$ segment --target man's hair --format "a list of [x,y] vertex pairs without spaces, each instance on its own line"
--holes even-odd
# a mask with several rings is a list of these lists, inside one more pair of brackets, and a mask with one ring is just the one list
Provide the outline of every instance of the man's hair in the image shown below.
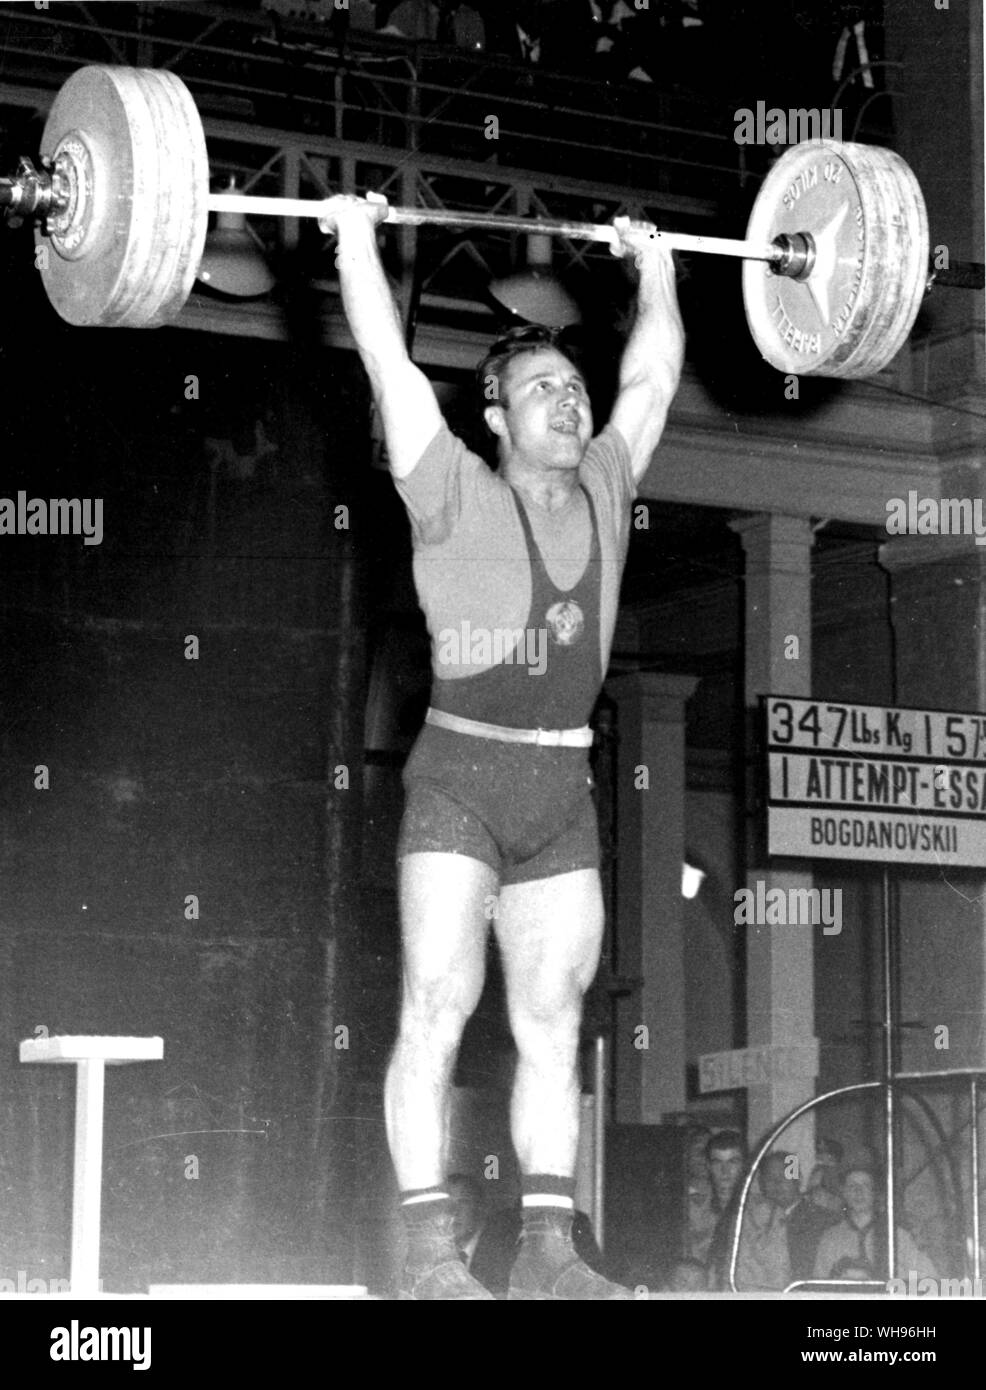
[[[781,1166],[786,1170],[788,1162],[789,1159],[796,1156],[785,1150],[771,1150],[764,1157],[761,1164],[761,1172],[769,1167]],[[786,1171],[783,1176],[787,1177]]]
[[727,1129],[714,1134],[708,1141],[706,1147],[706,1156],[710,1160],[713,1152],[717,1151],[721,1152],[734,1149],[738,1150],[741,1155],[745,1155],[745,1146],[741,1134],[736,1130]]
[[[528,325],[510,330],[495,341],[476,369],[476,399],[480,415],[492,404],[507,405],[506,395],[501,388],[501,382],[510,363],[522,355],[553,348],[562,353],[584,377],[580,348],[570,329],[554,329],[538,325]],[[496,393],[490,395],[491,381]]]
[[816,1147],[816,1157],[829,1156],[838,1166],[842,1164],[844,1151],[842,1144],[833,1139],[822,1137],[817,1140]]

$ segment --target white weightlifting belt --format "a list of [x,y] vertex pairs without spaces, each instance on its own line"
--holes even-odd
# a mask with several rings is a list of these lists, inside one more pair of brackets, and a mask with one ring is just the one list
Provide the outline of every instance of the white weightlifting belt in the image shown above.
[[477,737],[515,743],[552,747],[590,747],[593,741],[593,732],[590,726],[573,729],[556,730],[515,728],[476,721],[429,707],[426,716],[426,722],[453,731]]

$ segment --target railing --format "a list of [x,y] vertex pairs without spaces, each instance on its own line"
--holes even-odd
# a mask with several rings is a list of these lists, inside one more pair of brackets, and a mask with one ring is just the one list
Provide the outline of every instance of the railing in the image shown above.
[[266,15],[193,5],[59,4],[47,10],[0,4],[4,28],[4,82],[56,90],[76,67],[88,62],[171,68],[189,84],[203,115],[288,131],[547,172],[705,200],[722,198],[758,179],[766,152],[753,150],[754,168],[749,168],[747,147],[735,144],[733,112],[739,102],[727,91],[711,97],[634,82],[612,83],[518,64],[498,57],[364,33],[337,40],[326,26],[280,25]]
[[[799,1118],[823,1103],[846,1095],[881,1091],[885,1095],[915,1083],[963,1080],[968,1083],[970,1110],[970,1175],[971,1259],[973,1286],[979,1289],[982,1275],[980,1166],[978,1129],[980,1087],[986,1076],[986,1072],[976,1069],[950,1069],[941,1071],[921,1073],[898,1073],[892,1079],[851,1084],[816,1096],[797,1107],[775,1125],[759,1146],[742,1185],[730,1250],[728,1277],[730,1290],[737,1293],[736,1276],[745,1214],[750,1192],[760,1164],[782,1134]],[[843,1287],[847,1289],[874,1288],[886,1290],[888,1281],[813,1279],[795,1281],[784,1290]],[[894,1277],[896,1264],[896,1219],[887,1222],[887,1251],[888,1277]],[[886,1169],[887,1213],[895,1213],[896,1176],[892,1162]],[[961,1191],[955,1169],[950,1165],[950,1176],[957,1208],[960,1202]],[[929,1107],[922,1102],[922,1107],[942,1141],[947,1139]]]

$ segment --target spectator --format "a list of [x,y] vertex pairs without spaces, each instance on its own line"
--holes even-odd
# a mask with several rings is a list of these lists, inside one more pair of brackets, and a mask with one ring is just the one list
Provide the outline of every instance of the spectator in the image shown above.
[[731,1199],[746,1162],[745,1146],[738,1131],[724,1130],[712,1136],[707,1143],[706,1150],[710,1176],[718,1209],[723,1212]]
[[[827,1230],[820,1239],[815,1265],[815,1278],[822,1279],[833,1277],[833,1270],[846,1258],[880,1272],[876,1277],[882,1277],[886,1267],[886,1219],[877,1215],[875,1175],[872,1170],[862,1165],[847,1170],[841,1183],[845,1217]],[[897,1269],[893,1273],[906,1278],[912,1270],[917,1278],[937,1278],[937,1272],[932,1262],[917,1246],[908,1231],[898,1225],[896,1232]]]
[[452,0],[443,7],[439,36],[441,40],[459,48],[475,52],[482,52],[486,46],[486,30],[482,15],[471,6],[458,0]]
[[433,40],[437,39],[440,16],[438,6],[431,0],[402,0],[388,15],[386,26],[380,32],[406,38],[412,41]]
[[[846,1257],[838,1261],[829,1277],[834,1280],[846,1280],[878,1282],[873,1270],[867,1265],[856,1259]],[[863,1287],[850,1291],[853,1296],[877,1296],[886,1292],[885,1288],[870,1288]]]
[[806,1187],[806,1195],[812,1203],[820,1209],[838,1214],[842,1213],[842,1205],[840,1171],[843,1159],[843,1148],[837,1141],[820,1138],[816,1146],[816,1160]]
[[841,1198],[838,1212],[819,1200],[819,1193],[828,1201],[828,1195],[824,1188],[816,1187],[799,1198],[798,1202],[789,1212],[787,1217],[791,1274],[791,1280],[811,1280],[814,1276],[815,1265],[819,1244],[825,1232],[838,1222],[841,1209]]
[[751,1194],[746,1207],[737,1261],[736,1285],[742,1291],[781,1291],[791,1282],[791,1270],[787,1216],[800,1199],[796,1179],[789,1176],[791,1155],[781,1152],[772,1152],[765,1157],[760,1172],[760,1195]]
[[834,1280],[875,1280],[876,1276],[870,1266],[856,1258],[847,1256],[838,1260],[831,1270],[829,1277]]
[[669,1272],[665,1287],[665,1292],[692,1293],[704,1292],[707,1285],[706,1269],[703,1263],[694,1259],[686,1258],[676,1262]]
[[518,6],[515,15],[515,47],[512,56],[518,56],[525,62],[537,65],[541,60],[541,24],[538,4],[525,3]]
[[723,1288],[727,1287],[727,1273],[736,1215],[739,1179],[746,1162],[745,1147],[738,1131],[725,1129],[708,1140],[707,1153],[709,1172],[713,1190],[713,1204],[718,1218],[708,1252],[710,1288]]
[[[825,1231],[838,1220],[837,1214],[827,1207],[817,1204],[810,1193],[801,1194],[797,1182],[797,1158],[793,1154],[772,1153],[765,1159],[761,1169],[760,1183],[764,1196],[781,1213],[786,1241],[786,1285],[797,1280],[811,1280],[813,1274],[819,1242]],[[775,1252],[778,1270],[780,1256]],[[744,1226],[744,1243],[746,1239],[746,1230]],[[761,1287],[773,1287],[765,1283]]]
[[687,1148],[687,1165],[689,1178],[695,1177],[705,1181],[709,1181],[709,1170],[707,1154],[708,1142],[711,1137],[712,1131],[703,1125],[691,1126],[688,1131]]
[[694,1173],[689,1177],[684,1248],[689,1259],[706,1264],[710,1255],[710,1248],[719,1218],[719,1214],[714,1197],[713,1187],[706,1167],[705,1173]]
[[448,1191],[453,1203],[453,1235],[464,1263],[470,1268],[487,1215],[486,1206],[486,1196],[481,1182],[472,1175],[465,1173],[450,1174],[447,1181]]
[[609,76],[618,81],[634,80],[649,83],[654,80],[660,55],[665,47],[663,21],[656,5],[654,11],[637,11],[624,0],[603,0],[602,4],[596,0],[592,8],[599,11],[599,21],[596,25],[595,46],[597,55],[603,59]]
[[377,27],[376,3],[372,0],[350,0],[348,12],[349,26],[352,30],[367,31],[375,31]]
[[521,1229],[520,1207],[490,1206],[483,1183],[471,1174],[457,1173],[448,1177],[448,1190],[453,1202],[453,1235],[462,1260],[471,1274],[495,1295],[505,1299]]

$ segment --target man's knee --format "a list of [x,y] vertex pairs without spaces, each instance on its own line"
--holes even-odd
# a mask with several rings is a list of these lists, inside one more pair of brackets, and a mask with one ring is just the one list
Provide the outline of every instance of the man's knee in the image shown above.
[[576,1053],[580,1031],[582,994],[573,989],[562,996],[545,997],[535,1002],[528,1002],[511,1010],[512,1031],[521,1059],[540,1067],[567,1066]]
[[407,1044],[417,1044],[431,1048],[453,1048],[457,1046],[467,1021],[478,1003],[478,991],[461,980],[452,978],[429,978],[406,981],[401,1013],[401,1041]]

